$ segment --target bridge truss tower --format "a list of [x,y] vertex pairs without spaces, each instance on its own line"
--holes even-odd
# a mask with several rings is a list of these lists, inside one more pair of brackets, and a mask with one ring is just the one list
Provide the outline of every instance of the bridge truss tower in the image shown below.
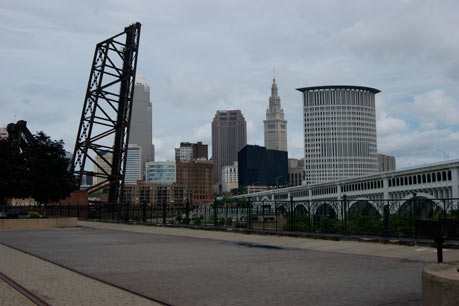
[[[139,44],[141,24],[135,23],[125,28],[122,32],[97,44],[93,60],[77,137],[72,162],[72,169],[77,178],[78,187],[80,187],[83,175],[90,176],[97,179],[97,183],[88,189],[88,194],[108,187],[108,204],[118,204],[122,196],[124,181],[129,135]],[[99,171],[86,170],[85,165],[89,159]]]

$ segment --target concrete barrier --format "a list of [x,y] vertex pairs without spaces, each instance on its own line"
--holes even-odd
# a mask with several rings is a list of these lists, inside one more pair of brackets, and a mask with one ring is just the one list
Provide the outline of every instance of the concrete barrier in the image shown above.
[[459,262],[452,262],[448,263],[443,263],[427,266],[424,270],[422,276],[422,306],[428,306],[434,305],[443,306],[448,306],[459,305]]
[[33,218],[31,219],[0,219],[0,230],[38,230],[45,229],[56,228],[77,227],[77,218]]

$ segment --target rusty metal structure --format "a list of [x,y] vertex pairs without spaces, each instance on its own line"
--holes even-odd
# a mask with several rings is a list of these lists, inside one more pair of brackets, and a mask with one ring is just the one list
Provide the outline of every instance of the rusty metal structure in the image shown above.
[[32,134],[27,127],[27,122],[23,120],[20,120],[16,123],[12,123],[8,124],[7,128],[8,134],[8,140],[17,152],[23,151],[27,148],[31,147],[35,144],[35,140]]
[[[125,28],[124,31],[97,44],[94,55],[86,93],[72,161],[72,171],[76,175],[78,187],[80,187],[83,175],[91,176],[99,181],[88,189],[88,194],[103,189],[108,191],[108,204],[118,204],[122,194],[125,172],[134,89],[141,24],[135,23]],[[84,169],[89,159],[98,171]]]

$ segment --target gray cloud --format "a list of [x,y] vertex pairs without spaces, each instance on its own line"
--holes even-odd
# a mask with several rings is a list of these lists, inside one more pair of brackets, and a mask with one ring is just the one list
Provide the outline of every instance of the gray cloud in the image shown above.
[[[4,2],[0,11],[0,62],[1,68],[0,125],[5,125],[14,118],[28,120],[35,130],[43,130],[55,138],[64,138],[69,151],[73,147],[87,83],[95,43],[121,31],[130,22],[139,21],[143,24],[138,64],[150,85],[154,116],[154,138],[158,159],[173,159],[173,149],[182,141],[210,140],[208,127],[217,109],[240,109],[251,126],[247,142],[263,144],[263,122],[270,92],[272,70],[275,66],[282,102],[288,122],[289,156],[303,156],[301,94],[294,89],[298,87],[332,84],[351,84],[375,87],[382,90],[378,99],[378,122],[379,148],[387,153],[394,152],[400,159],[399,165],[438,158],[437,148],[453,153],[457,148],[448,143],[458,130],[454,117],[459,94],[458,81],[459,22],[456,15],[459,4],[455,1],[354,1],[350,3],[342,1],[211,1],[135,1],[35,1]],[[429,100],[440,101],[436,109],[431,110]],[[417,146],[409,139],[418,139],[427,149]],[[441,106],[451,110],[449,115],[442,116]],[[436,137],[435,142],[423,142],[423,137]],[[417,149],[408,150],[411,144]]]

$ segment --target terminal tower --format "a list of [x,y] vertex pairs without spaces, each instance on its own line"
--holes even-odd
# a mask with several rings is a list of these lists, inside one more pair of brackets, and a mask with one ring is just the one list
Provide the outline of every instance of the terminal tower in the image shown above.
[[280,104],[280,98],[278,94],[278,90],[275,77],[273,78],[273,82],[271,90],[271,95],[269,99],[269,106],[266,112],[266,120],[264,120],[264,142],[266,149],[274,150],[287,151],[287,122],[284,118],[284,112]]

